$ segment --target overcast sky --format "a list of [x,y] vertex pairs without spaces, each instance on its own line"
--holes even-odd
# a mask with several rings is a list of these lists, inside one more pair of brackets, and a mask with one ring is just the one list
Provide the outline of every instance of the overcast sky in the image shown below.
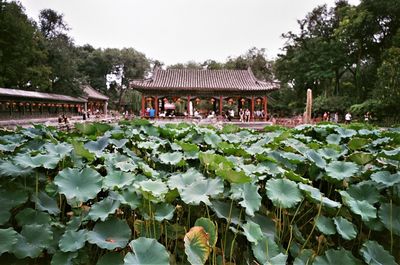
[[[332,7],[335,0],[112,0],[20,0],[28,15],[36,20],[41,9],[50,8],[64,15],[65,20],[71,29],[70,34],[77,45],[90,44],[96,48],[115,48],[132,47],[144,53],[147,57],[160,60],[168,65],[191,60],[202,62],[208,59],[212,59],[224,62],[228,56],[237,56],[242,54],[252,47],[265,48],[270,59],[275,58],[283,46],[284,41],[280,35],[289,31],[298,31],[297,19],[301,19],[315,7],[325,3]],[[352,4],[359,4],[359,0],[348,0]]]

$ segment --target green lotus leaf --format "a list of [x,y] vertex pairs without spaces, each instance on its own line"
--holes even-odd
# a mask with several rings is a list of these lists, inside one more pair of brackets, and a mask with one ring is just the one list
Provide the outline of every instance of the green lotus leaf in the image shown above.
[[87,232],[87,239],[89,243],[95,244],[101,248],[104,249],[112,250],[116,248],[124,248],[127,244],[131,236],[131,230],[125,220],[122,220],[114,218],[110,218],[104,222],[97,222],[92,231]]
[[74,168],[67,168],[58,173],[59,174],[55,177],[54,182],[58,188],[59,192],[65,195],[67,199],[76,199],[83,202],[95,198],[98,192],[100,192],[102,184],[102,178],[100,174],[96,171],[90,168],[85,168],[81,170]]
[[324,149],[319,149],[318,152],[320,154],[326,159],[334,160],[339,158],[342,155],[338,151],[332,148],[322,148]]
[[70,230],[66,230],[65,232],[60,239],[59,244],[60,250],[64,252],[74,252],[79,250],[79,249],[83,248],[87,239],[87,232],[89,232],[86,229],[82,230],[74,231]]
[[130,173],[108,169],[107,175],[104,177],[103,181],[103,185],[105,188],[112,189],[116,188],[120,189],[131,185],[134,181],[135,180],[134,176]]
[[325,168],[326,166],[326,162],[325,160],[320,154],[313,150],[310,150],[306,152],[306,157],[313,162],[314,162],[317,167],[321,168]]
[[380,138],[379,138],[375,140],[371,143],[373,146],[377,147],[381,145],[384,145],[390,143],[391,140],[392,142],[392,139],[388,137],[382,137]]
[[317,256],[312,264],[315,265],[337,265],[341,264],[352,265],[361,265],[360,261],[355,258],[350,251],[343,249],[336,250],[332,249],[328,249],[324,254],[323,256]]
[[394,234],[399,235],[400,235],[400,214],[399,216],[400,210],[400,206],[398,206],[388,203],[383,203],[381,205],[378,213],[379,217],[384,225],[389,231],[393,231]]
[[283,158],[289,160],[291,163],[298,164],[306,160],[305,159],[302,155],[301,157],[301,155],[289,152],[280,152],[279,155]]
[[119,207],[120,205],[120,201],[113,200],[109,196],[101,201],[94,204],[91,208],[89,212],[88,216],[91,220],[96,221],[99,219],[102,221],[105,221],[109,215],[114,213]]
[[289,170],[284,173],[284,177],[290,180],[297,182],[301,182],[305,184],[310,183],[310,180],[306,178],[301,177],[300,175],[296,173],[291,170]]
[[336,228],[337,232],[341,235],[341,237],[347,240],[355,239],[357,235],[357,231],[355,225],[346,219],[342,217],[335,217],[333,218]]
[[270,237],[273,238],[275,237],[275,229],[276,231],[275,223],[272,219],[266,216],[257,213],[252,217],[246,216],[246,221],[250,221],[249,220],[259,225],[264,236]]
[[125,256],[124,261],[124,265],[146,265],[150,264],[159,265],[169,265],[169,255],[167,251],[164,246],[157,242],[158,240],[141,237],[137,239],[130,242],[129,245],[134,253],[129,253]]
[[257,245],[259,240],[260,241],[263,237],[263,234],[261,229],[259,225],[258,224],[251,221],[249,221],[242,226],[242,227],[244,231],[243,233],[246,237],[248,241]]
[[361,138],[355,137],[356,138],[352,138],[348,143],[348,147],[352,150],[357,150],[361,149],[367,145],[370,141],[370,140],[365,138]]
[[77,156],[82,157],[88,160],[89,161],[93,161],[95,157],[93,153],[90,152],[85,148],[83,143],[75,140],[74,140],[70,143],[72,143],[74,150],[74,152]]
[[158,172],[152,168],[148,165],[144,163],[138,163],[138,167],[142,170],[143,174],[148,177],[156,178],[160,175],[159,172]]
[[60,160],[60,157],[58,157],[52,154],[46,155],[44,155],[40,154],[33,157],[31,157],[28,153],[24,153],[19,155],[14,158],[15,163],[19,165],[24,168],[34,168],[43,167],[47,169],[54,169],[57,165]]
[[23,167],[14,163],[15,162],[7,160],[4,160],[0,161],[0,176],[8,176],[15,177],[26,176],[32,173],[33,171],[33,169],[28,167]]
[[315,203],[320,203],[322,202],[323,207],[334,208],[340,208],[341,204],[326,197],[321,193],[319,189],[315,188],[312,186],[300,183],[298,185],[300,189],[301,190],[305,192],[306,198]]
[[180,152],[174,152],[172,153],[162,153],[159,157],[161,162],[165,164],[174,165],[176,165],[180,163],[183,159],[183,154]]
[[49,247],[51,243],[53,237],[53,233],[48,225],[39,225],[34,224],[28,225],[23,226],[17,242],[14,246],[13,252],[17,258],[21,259],[26,257],[35,258],[39,256],[44,249]]
[[13,248],[13,246],[17,243],[18,239],[18,233],[14,230],[12,228],[8,228],[6,229],[0,229],[0,257],[3,253],[8,252],[12,252]]
[[60,211],[58,207],[57,202],[54,198],[51,197],[46,193],[42,191],[41,190],[38,194],[38,196],[34,195],[32,197],[32,201],[35,202],[37,209],[41,211],[46,211],[50,214],[55,215],[60,213]]
[[263,264],[280,265],[286,264],[286,262],[287,256],[282,254],[279,249],[278,245],[274,242],[272,238],[268,237],[264,237],[260,240],[259,240],[258,244],[252,244],[252,250],[255,258],[258,260],[259,264]]
[[219,143],[223,141],[222,140],[221,137],[214,133],[206,133],[204,136],[204,141],[205,141],[207,145],[209,145],[213,148],[217,148]]
[[11,216],[11,212],[10,214],[9,209],[1,208],[0,209],[0,225],[2,225],[6,223],[9,219]]
[[367,241],[362,245],[364,246],[360,249],[360,253],[367,264],[382,265],[397,265],[397,264],[393,256],[387,251],[378,243],[375,241]]
[[336,180],[342,180],[346,178],[352,177],[355,173],[357,173],[359,169],[357,165],[356,164],[351,162],[337,161],[333,161],[327,165],[326,170],[328,176]]
[[204,175],[194,168],[190,168],[184,173],[176,174],[171,176],[168,180],[168,184],[171,189],[175,189],[175,188],[180,192],[182,192],[186,187],[199,180],[205,180]]
[[50,223],[51,219],[49,214],[47,213],[38,211],[31,208],[26,208],[21,211],[15,216],[17,221],[20,226],[35,224],[38,224],[47,225]]
[[173,205],[165,203],[160,203],[162,204],[157,204],[155,208],[154,219],[157,221],[161,222],[164,220],[171,220],[173,217],[175,211],[175,207]]
[[101,156],[103,151],[109,144],[109,137],[102,137],[95,141],[90,141],[85,144],[84,145],[84,146],[88,151],[93,153],[97,155],[97,156]]
[[111,139],[109,140],[110,144],[112,144],[117,148],[121,148],[126,145],[126,143],[130,140],[126,139],[121,139],[119,140],[115,139]]
[[213,201],[211,205],[210,206],[213,211],[217,214],[218,218],[223,218],[228,221],[228,219],[231,223],[236,224],[240,224],[242,223],[241,218],[241,213],[240,209],[229,203],[221,201]]
[[120,253],[114,252],[109,252],[111,253],[107,253],[101,257],[98,261],[96,265],[122,265],[124,264],[123,257]]
[[115,199],[120,201],[122,203],[120,204],[125,204],[130,206],[132,210],[136,209],[141,203],[141,196],[138,195],[136,189],[132,188],[129,188],[122,191],[118,195]]
[[358,133],[356,131],[352,129],[348,129],[340,127],[336,127],[335,130],[342,138],[348,138],[352,137]]
[[373,204],[379,201],[380,199],[380,195],[378,190],[375,186],[370,183],[361,182],[354,185],[350,185],[346,192],[353,198],[356,200],[363,201],[363,200],[367,201],[371,204]]
[[247,176],[243,171],[236,171],[232,169],[228,168],[230,169],[221,168],[223,169],[217,169],[215,173],[216,173],[216,175],[232,183],[247,183],[251,181],[251,177]]
[[396,184],[400,183],[400,175],[399,173],[391,174],[390,172],[386,171],[380,171],[372,174],[371,177],[372,180],[378,183],[381,183],[388,187],[390,187]]
[[293,265],[305,265],[312,264],[313,254],[314,254],[312,250],[308,249],[303,249],[305,250],[301,251],[295,259],[293,263]]
[[202,202],[207,205],[211,205],[209,197],[213,198],[223,192],[224,185],[220,179],[208,179],[206,180],[200,180],[193,183],[185,188],[180,194],[183,201],[188,204],[193,205],[198,205]]
[[350,160],[360,165],[364,165],[369,163],[374,159],[374,155],[370,153],[360,152],[356,152],[352,154],[349,157]]
[[0,189],[0,195],[1,193],[0,200],[0,205],[1,205],[0,209],[6,209],[7,211],[26,202],[28,199],[28,195],[25,191],[21,190],[4,190]]
[[202,226],[193,226],[186,234],[184,238],[185,252],[191,265],[196,265],[204,264],[207,260],[210,253],[209,239],[208,235]]
[[377,216],[377,212],[375,207],[367,201],[363,200],[358,200],[352,197],[345,191],[340,191],[340,193],[342,197],[342,201],[349,207],[352,212],[358,215],[360,215],[363,221],[369,221],[376,218]]
[[13,152],[17,147],[21,145],[22,144],[18,144],[12,143],[10,144],[0,144],[0,151],[5,152]]
[[198,226],[203,227],[208,236],[209,244],[210,247],[214,248],[217,242],[218,236],[217,229],[214,222],[207,218],[202,217],[198,219],[197,219],[195,223],[195,226]]
[[245,208],[246,212],[246,214],[250,216],[254,216],[254,213],[259,210],[259,209],[261,205],[261,201],[262,197],[259,195],[258,190],[258,186],[252,183],[247,183],[243,184],[232,184],[232,188],[231,189],[232,195],[231,197],[236,200],[240,200],[239,204]]
[[73,260],[74,259],[78,256],[78,253],[76,252],[67,252],[69,253],[61,252],[59,251],[54,254],[51,261],[51,265],[74,265]]
[[327,136],[326,139],[327,143],[332,144],[336,144],[338,145],[340,143],[341,139],[342,139],[340,135],[336,134],[331,134]]
[[296,183],[292,181],[285,179],[269,179],[266,184],[266,192],[269,199],[273,202],[274,206],[282,208],[289,208],[293,207],[302,200],[302,196],[298,187]]
[[[135,220],[134,225],[134,229],[137,235],[141,236],[142,237],[153,238],[157,240],[161,237],[162,231],[161,223],[153,220],[144,220],[146,221],[139,220]],[[151,229],[148,228],[151,227]],[[144,216],[147,217],[149,216]]]
[[331,235],[336,234],[336,231],[334,223],[332,219],[321,215],[315,220],[316,224],[316,226],[320,232],[321,231],[323,234],[327,235]]
[[55,144],[51,143],[48,143],[44,145],[44,146],[48,153],[54,156],[56,156],[62,158],[69,156],[70,152],[74,149],[73,148],[70,144],[64,143]]
[[167,185],[160,180],[144,180],[146,181],[141,181],[138,183],[142,191],[143,191],[150,194],[157,200],[157,199],[162,200],[162,199],[168,191],[168,189]]
[[217,154],[210,153],[200,152],[199,157],[201,164],[205,166],[208,170],[210,170],[214,171],[218,169],[231,169],[234,167],[234,163],[230,161],[225,157]]
[[139,167],[135,164],[131,162],[133,161],[122,161],[114,164],[115,168],[119,169],[124,172],[130,172],[134,171]]

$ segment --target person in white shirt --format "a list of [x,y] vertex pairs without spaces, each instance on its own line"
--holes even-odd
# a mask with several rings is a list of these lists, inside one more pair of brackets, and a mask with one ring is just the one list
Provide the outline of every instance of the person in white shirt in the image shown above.
[[348,111],[345,116],[345,123],[347,124],[351,122],[352,116]]

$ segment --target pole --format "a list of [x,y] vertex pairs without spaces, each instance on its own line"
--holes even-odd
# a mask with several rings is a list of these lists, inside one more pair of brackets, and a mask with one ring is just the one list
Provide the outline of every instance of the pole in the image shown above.
[[155,96],[154,100],[155,102],[155,117],[158,118],[159,114],[159,107],[158,96]]
[[144,118],[145,116],[145,97],[146,96],[142,95],[141,106],[141,117]]
[[222,118],[223,114],[223,112],[222,114],[223,110],[223,98],[221,94],[219,102],[219,113]]
[[254,119],[254,96],[252,96],[251,101],[251,120],[253,123]]
[[192,96],[188,95],[187,100],[187,117],[190,117],[190,113],[191,115],[190,110],[190,105],[191,97]]
[[263,99],[263,103],[264,117],[264,121],[267,121],[267,114],[268,116],[267,109],[267,96],[264,96]]

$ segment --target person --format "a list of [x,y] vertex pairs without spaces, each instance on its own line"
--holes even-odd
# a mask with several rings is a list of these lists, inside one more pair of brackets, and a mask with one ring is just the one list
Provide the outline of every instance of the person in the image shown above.
[[234,111],[232,108],[229,112],[229,114],[232,120],[234,117]]
[[338,112],[335,112],[334,117],[334,122],[337,123],[339,122],[339,116]]
[[228,121],[232,121],[231,120],[230,110],[227,110],[226,113],[226,115],[225,115],[228,120]]
[[244,113],[243,109],[240,109],[239,114],[240,122],[244,122]]
[[201,116],[197,110],[196,108],[194,112],[194,117],[197,118],[201,119]]
[[370,113],[368,112],[367,113],[366,112],[364,116],[364,120],[367,124],[369,122],[370,118]]
[[246,109],[245,112],[245,122],[250,122],[250,116],[251,114],[249,109]]
[[352,116],[348,111],[345,116],[345,123],[348,124],[351,122]]
[[149,114],[150,119],[154,119],[155,117],[155,109],[151,108],[150,107]]
[[324,112],[323,117],[323,121],[327,121],[328,117],[328,116],[327,112]]

